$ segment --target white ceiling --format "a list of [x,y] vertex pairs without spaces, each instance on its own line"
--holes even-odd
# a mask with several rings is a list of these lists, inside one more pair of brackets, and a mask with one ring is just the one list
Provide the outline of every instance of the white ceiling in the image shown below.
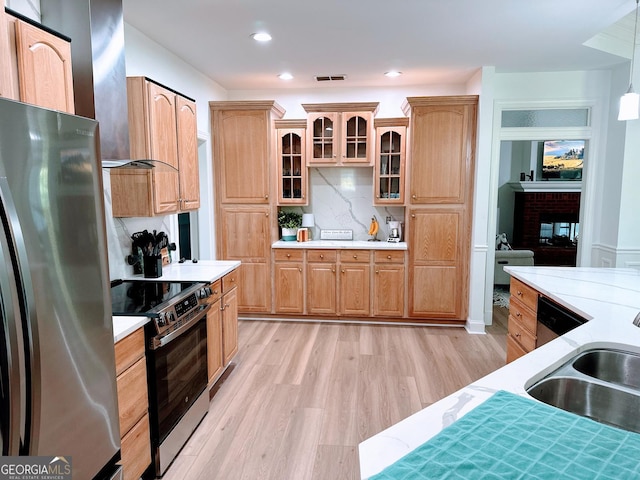
[[[621,57],[603,52],[597,42],[589,42],[599,49],[582,45],[611,26],[635,9],[635,0],[244,0],[123,0],[125,21],[190,64],[228,90],[328,87],[327,83],[316,83],[314,75],[347,74],[346,81],[334,82],[329,86],[352,87],[463,83],[481,66],[495,66],[499,72],[549,71],[604,68],[625,61]],[[274,37],[269,44],[259,44],[250,38],[250,34],[265,30]],[[384,71],[399,69],[404,75],[393,79],[383,76]],[[286,82],[276,77],[282,71],[289,71],[296,78]]]

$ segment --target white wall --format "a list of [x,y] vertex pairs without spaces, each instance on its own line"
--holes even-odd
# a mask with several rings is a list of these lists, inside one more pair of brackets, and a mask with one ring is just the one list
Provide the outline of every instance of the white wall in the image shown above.
[[6,0],[5,5],[9,8],[23,15],[36,21],[40,22],[41,17],[41,13],[40,0]]
[[465,94],[465,85],[431,85],[389,88],[375,88],[371,87],[351,88],[346,87],[320,88],[311,90],[297,89],[261,90],[232,90],[228,92],[229,100],[274,100],[286,110],[284,118],[291,119],[304,119],[307,115],[302,106],[307,103],[374,102],[380,103],[376,118],[405,117],[401,108],[407,97],[412,96],[443,95],[458,95]]

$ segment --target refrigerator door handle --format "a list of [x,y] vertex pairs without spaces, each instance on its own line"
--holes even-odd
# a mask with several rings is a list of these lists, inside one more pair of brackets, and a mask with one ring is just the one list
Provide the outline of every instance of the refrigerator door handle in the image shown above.
[[[33,437],[32,433],[39,423],[39,409],[40,387],[38,379],[31,373],[38,370],[40,360],[35,309],[30,306],[35,305],[32,280],[29,269],[20,267],[28,264],[27,254],[17,213],[6,177],[0,177],[0,219],[2,223],[1,248],[1,258],[4,264],[0,272],[0,284],[2,288],[3,314],[9,315],[7,307],[12,311],[12,315],[5,318],[3,327],[6,333],[7,352],[11,362],[9,383],[11,403],[11,439],[9,445],[14,450],[16,441],[18,450],[12,455],[28,455],[36,447],[37,439]],[[7,292],[10,303],[5,299]]]
[[[5,235],[0,235],[0,317],[2,321],[2,328],[0,336],[3,362],[0,365],[0,380],[3,410],[8,408],[8,412],[2,412],[3,417],[6,418],[7,424],[2,426],[1,439],[1,455],[6,456],[14,456],[19,454],[22,411],[26,401],[25,393],[21,386],[21,370],[24,366],[19,350],[23,347],[18,339],[21,334],[20,307],[8,242]],[[3,205],[0,203],[0,213],[3,223],[5,215]]]

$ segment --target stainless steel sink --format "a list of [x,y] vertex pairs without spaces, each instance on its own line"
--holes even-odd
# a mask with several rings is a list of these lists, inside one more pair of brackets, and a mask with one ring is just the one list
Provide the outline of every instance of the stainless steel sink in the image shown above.
[[529,389],[528,393],[533,397],[543,402],[581,416],[590,418],[596,421],[627,430],[640,433],[640,395],[632,394],[622,390],[601,384],[570,377],[552,377],[539,382]]
[[584,374],[604,381],[637,389],[640,389],[640,355],[634,353],[615,350],[599,349],[585,352],[574,360],[573,366],[575,369]]
[[557,369],[526,390],[531,396],[543,402],[575,414],[590,418],[596,421],[640,434],[640,359],[640,355],[627,351],[608,349],[596,349],[583,352],[570,359]]

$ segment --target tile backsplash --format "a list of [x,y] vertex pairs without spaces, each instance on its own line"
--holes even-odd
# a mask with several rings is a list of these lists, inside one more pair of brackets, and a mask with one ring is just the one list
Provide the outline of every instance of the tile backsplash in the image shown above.
[[[103,181],[105,204],[106,228],[107,233],[110,279],[116,280],[133,273],[133,267],[127,264],[126,258],[131,252],[131,235],[136,232],[145,230],[152,231],[164,231],[168,235],[171,242],[178,244],[177,222],[176,215],[142,218],[113,218],[112,211],[110,176],[107,169],[103,169]],[[179,251],[171,252],[174,260],[179,257]]]
[[373,176],[372,167],[310,167],[309,172],[309,205],[302,207],[287,207],[288,210],[293,210],[314,214],[315,226],[313,230],[313,240],[320,239],[320,229],[348,229],[353,230],[353,240],[367,240],[371,237],[367,234],[372,216],[376,216],[380,224],[379,240],[386,240],[388,233],[388,227],[385,223],[385,218],[389,216],[394,220],[404,222],[405,207],[373,206]]

